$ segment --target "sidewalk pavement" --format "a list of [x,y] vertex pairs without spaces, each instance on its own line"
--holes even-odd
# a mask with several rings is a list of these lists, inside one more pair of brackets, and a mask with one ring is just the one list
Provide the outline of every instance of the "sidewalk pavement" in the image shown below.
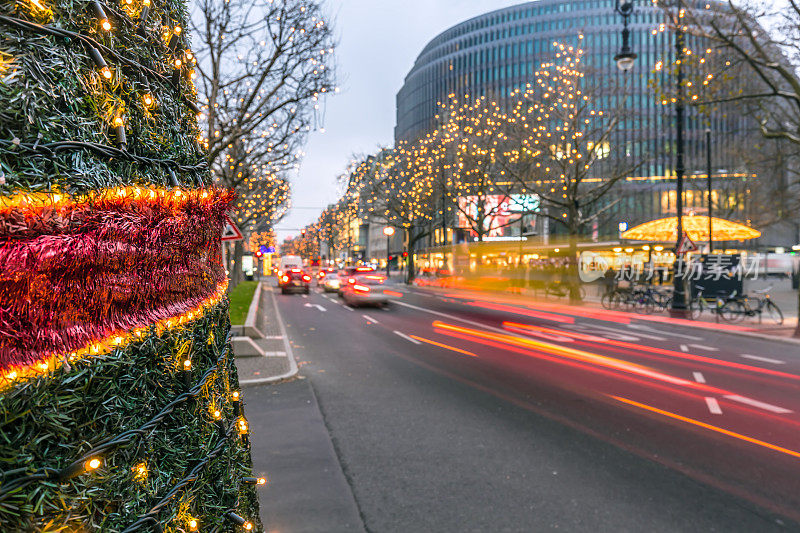
[[[255,312],[255,327],[264,337],[251,339],[259,353],[253,352],[243,355],[235,349],[237,367],[240,385],[245,387],[278,381],[290,378],[297,374],[297,366],[291,351],[291,345],[285,341],[286,336],[285,327],[276,311],[277,307],[271,278],[261,282],[260,290],[256,291],[257,301],[252,302],[251,307]],[[242,330],[247,329],[240,326],[231,326],[235,330]]]
[[[363,524],[353,495],[341,467],[310,382],[297,375],[298,370],[291,343],[282,320],[273,288],[274,279],[263,280],[258,303],[256,326],[265,337],[253,340],[268,356],[236,357],[245,410],[250,428],[251,453],[254,475],[267,477],[268,483],[258,488],[262,522],[269,533],[364,532]],[[283,364],[275,363],[283,358]]]
[[243,392],[246,405],[246,412],[251,430],[251,451],[255,475],[266,475],[268,483],[258,489],[262,521],[268,533],[287,532],[298,533],[365,532],[353,494],[340,465],[310,382],[301,378],[288,382],[248,388]]

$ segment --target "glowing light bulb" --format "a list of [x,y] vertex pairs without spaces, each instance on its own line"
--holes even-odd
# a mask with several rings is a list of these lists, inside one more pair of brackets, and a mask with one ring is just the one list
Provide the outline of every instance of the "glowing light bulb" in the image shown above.
[[188,526],[190,531],[197,531],[198,529],[198,521],[195,519],[190,519],[188,522]]
[[110,69],[106,66],[103,66],[100,71],[102,75],[104,78],[109,80],[111,79],[113,75]]
[[175,60],[174,64],[176,68],[181,68],[182,64],[182,61],[179,59],[175,59]]
[[214,418],[217,419],[221,419],[221,412],[218,410],[214,410],[213,415]]
[[186,359],[183,363],[184,370],[190,370],[191,368],[191,360]]
[[174,29],[174,33],[177,35],[178,35],[182,32],[182,28],[180,26],[176,26]]
[[253,528],[253,524],[250,522],[248,521],[243,524],[243,528],[248,531],[252,530]]
[[111,24],[108,19],[103,19],[100,24],[103,30],[108,31],[110,31],[112,27]]
[[114,118],[113,125],[116,127],[122,126],[124,123],[122,117],[118,116]]
[[[234,401],[238,401],[240,396],[239,392],[238,391],[234,391],[232,394],[232,398]],[[203,195],[207,194],[204,191]],[[205,197],[204,195],[203,197]]]
[[149,94],[145,94],[143,97],[143,102],[145,106],[149,107],[153,105],[154,101],[153,97]]
[[267,483],[267,479],[264,477],[259,477],[257,480],[257,485],[264,485]]
[[84,465],[86,472],[95,470],[101,466],[102,462],[99,458],[92,458],[88,460],[87,460]]

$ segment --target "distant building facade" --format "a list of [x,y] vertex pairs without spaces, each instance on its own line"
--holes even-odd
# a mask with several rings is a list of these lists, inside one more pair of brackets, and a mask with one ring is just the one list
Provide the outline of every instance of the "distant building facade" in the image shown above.
[[[634,0],[635,9],[630,21],[632,49],[638,56],[634,70],[623,74],[613,60],[621,45],[622,18],[615,11],[616,0],[539,0],[486,13],[449,28],[430,41],[419,54],[396,97],[395,141],[413,140],[434,129],[440,102],[446,102],[449,94],[477,96],[489,95],[510,106],[507,94],[532,82],[539,65],[554,56],[553,42],[578,45],[585,51],[584,62],[593,74],[608,84],[609,89],[597,104],[598,109],[614,109],[622,105],[626,93],[626,113],[609,145],[610,157],[625,157],[645,161],[635,174],[616,186],[607,201],[614,204],[598,227],[587,229],[587,236],[597,239],[616,235],[620,221],[631,226],[652,219],[676,214],[675,177],[675,133],[674,105],[662,105],[649,84],[654,81],[665,86],[675,83],[665,68],[657,72],[657,63],[670,64],[674,57],[674,34],[669,30],[664,13],[650,1]],[[685,215],[707,213],[706,128],[712,131],[711,154],[715,216],[729,217],[747,223],[762,206],[748,205],[748,197],[757,180],[784,178],[745,164],[731,147],[752,146],[758,137],[751,120],[728,108],[704,116],[688,105],[685,127],[686,148]],[[721,4],[716,0],[691,3],[697,9],[717,9]],[[706,48],[696,37],[687,34],[687,47],[695,51]],[[551,223],[546,231],[557,234],[559,225]],[[625,92],[613,89],[625,85]],[[536,232],[545,231],[540,223]]]

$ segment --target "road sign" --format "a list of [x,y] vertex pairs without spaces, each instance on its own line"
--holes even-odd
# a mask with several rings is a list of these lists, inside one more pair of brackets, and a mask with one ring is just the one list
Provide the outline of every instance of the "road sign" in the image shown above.
[[235,241],[242,240],[243,236],[241,232],[238,228],[230,218],[231,217],[226,216],[226,223],[223,229],[222,234],[221,241]]
[[687,233],[685,231],[678,245],[677,252],[679,255],[684,253],[697,251],[699,249],[695,243],[689,238]]

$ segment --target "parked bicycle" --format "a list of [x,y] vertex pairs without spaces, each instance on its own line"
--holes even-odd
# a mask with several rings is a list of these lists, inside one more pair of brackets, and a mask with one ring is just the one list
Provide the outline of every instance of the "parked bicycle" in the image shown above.
[[711,297],[704,295],[705,287],[697,285],[698,293],[689,303],[690,315],[692,319],[697,320],[701,317],[703,313],[707,311],[716,314],[718,319],[722,316],[721,313],[727,299],[731,297],[724,294],[719,294],[715,297]]
[[647,284],[638,286],[632,285],[626,288],[616,288],[605,293],[601,298],[601,305],[607,309],[622,309],[628,311],[633,311],[646,314],[650,314],[657,311],[664,311],[670,306],[672,299],[671,294],[656,289],[651,285]]
[[772,288],[771,286],[764,289],[752,291],[758,296],[753,297],[749,297],[745,295],[733,295],[727,299],[720,312],[722,317],[726,320],[732,322],[740,321],[747,317],[758,316],[760,322],[765,314],[772,322],[778,325],[783,324],[784,319],[782,311],[770,298],[769,292]]
[[[555,281],[547,284],[545,288],[545,293],[547,296],[564,297],[568,297],[570,293],[570,288],[568,284]],[[582,284],[577,285],[579,296],[581,300],[585,300],[586,296],[586,290]]]

